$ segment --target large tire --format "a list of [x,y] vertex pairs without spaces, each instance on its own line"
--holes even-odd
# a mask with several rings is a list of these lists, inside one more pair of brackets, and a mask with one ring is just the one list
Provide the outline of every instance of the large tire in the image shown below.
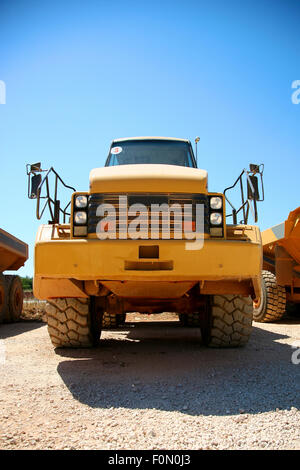
[[237,347],[245,346],[247,343],[251,334],[252,326],[253,307],[251,298],[234,295],[216,295],[211,297],[211,301],[207,308],[207,315],[204,317],[205,323],[203,322],[201,330],[204,344],[210,347],[220,348]]
[[23,299],[24,295],[23,292],[22,283],[20,277],[15,275],[5,275],[5,280],[7,287],[7,292],[8,296],[7,301],[7,306],[5,314],[5,322],[9,323],[18,321],[22,313],[23,307]]
[[115,314],[107,312],[104,312],[102,319],[102,328],[105,329],[114,329],[118,327],[119,326],[124,324],[126,320],[126,314]]
[[281,286],[277,284],[276,276],[272,273],[264,270],[262,273],[262,297],[259,304],[260,305],[254,304],[253,319],[257,322],[274,322],[280,320],[283,316],[285,312],[286,306],[286,294],[285,287]]
[[46,305],[46,311],[49,335],[53,345],[57,348],[86,348],[96,346],[99,341],[101,333],[101,312],[95,308],[95,304],[92,298],[88,299],[78,298],[56,298],[48,301]]
[[189,313],[179,314],[179,319],[180,323],[184,326],[191,327],[197,327],[201,326],[202,314],[199,312],[192,312],[194,313]]
[[7,283],[6,283],[4,275],[0,273],[0,324],[4,322],[5,320],[7,310],[8,306],[8,300]]

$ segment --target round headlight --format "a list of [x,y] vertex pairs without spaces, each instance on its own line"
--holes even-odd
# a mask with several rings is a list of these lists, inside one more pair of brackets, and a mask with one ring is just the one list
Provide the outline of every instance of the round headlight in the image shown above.
[[211,213],[210,217],[210,221],[211,225],[221,225],[222,223],[222,215],[219,213]]
[[82,211],[77,211],[79,212],[75,212],[74,219],[75,223],[79,225],[83,225],[86,224],[87,220],[87,216],[86,212]]
[[211,197],[210,201],[210,205],[211,209],[218,210],[222,208],[222,198],[220,197]]
[[78,208],[86,208],[88,203],[88,201],[87,196],[81,195],[80,195],[75,198],[75,206]]

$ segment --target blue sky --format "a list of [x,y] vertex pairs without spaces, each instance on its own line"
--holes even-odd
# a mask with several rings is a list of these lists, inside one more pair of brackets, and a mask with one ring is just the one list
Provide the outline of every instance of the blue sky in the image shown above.
[[42,162],[45,169],[54,166],[67,182],[80,190],[87,190],[89,173],[92,168],[103,166],[112,138],[143,135],[160,135],[194,139],[198,134],[201,138],[199,153],[199,166],[209,171],[209,190],[222,192],[250,162],[265,164],[265,201],[259,205],[259,226],[263,229],[281,222],[291,210],[299,206],[300,105],[292,104],[292,82],[300,79],[300,2],[279,0],[225,1],[110,1],[36,1],[0,0],[0,79],[6,83],[6,104],[0,104],[0,183],[3,206],[0,226],[28,243],[30,247],[30,258],[19,275],[33,275],[33,245],[39,223],[35,218],[35,202],[27,199],[26,163]]

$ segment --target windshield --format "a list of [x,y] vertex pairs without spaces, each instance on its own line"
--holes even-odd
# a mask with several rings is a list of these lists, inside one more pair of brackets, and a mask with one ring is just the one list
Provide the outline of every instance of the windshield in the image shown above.
[[113,143],[105,166],[109,166],[133,164],[163,164],[176,165],[188,167],[196,167],[194,158],[193,157],[191,145],[187,142],[182,141],[160,140],[127,140]]

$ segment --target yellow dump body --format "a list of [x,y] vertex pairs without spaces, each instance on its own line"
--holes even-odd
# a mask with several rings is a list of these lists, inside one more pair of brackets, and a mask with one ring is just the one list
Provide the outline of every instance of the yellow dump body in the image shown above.
[[28,245],[7,232],[1,229],[0,230],[0,272],[8,270],[13,271],[17,270],[24,265],[25,262],[28,258]]
[[262,232],[263,253],[264,259],[263,265],[264,269],[268,270],[276,274],[278,284],[286,287],[287,296],[287,300],[291,302],[300,302],[300,206],[296,209],[291,211],[286,221]]

